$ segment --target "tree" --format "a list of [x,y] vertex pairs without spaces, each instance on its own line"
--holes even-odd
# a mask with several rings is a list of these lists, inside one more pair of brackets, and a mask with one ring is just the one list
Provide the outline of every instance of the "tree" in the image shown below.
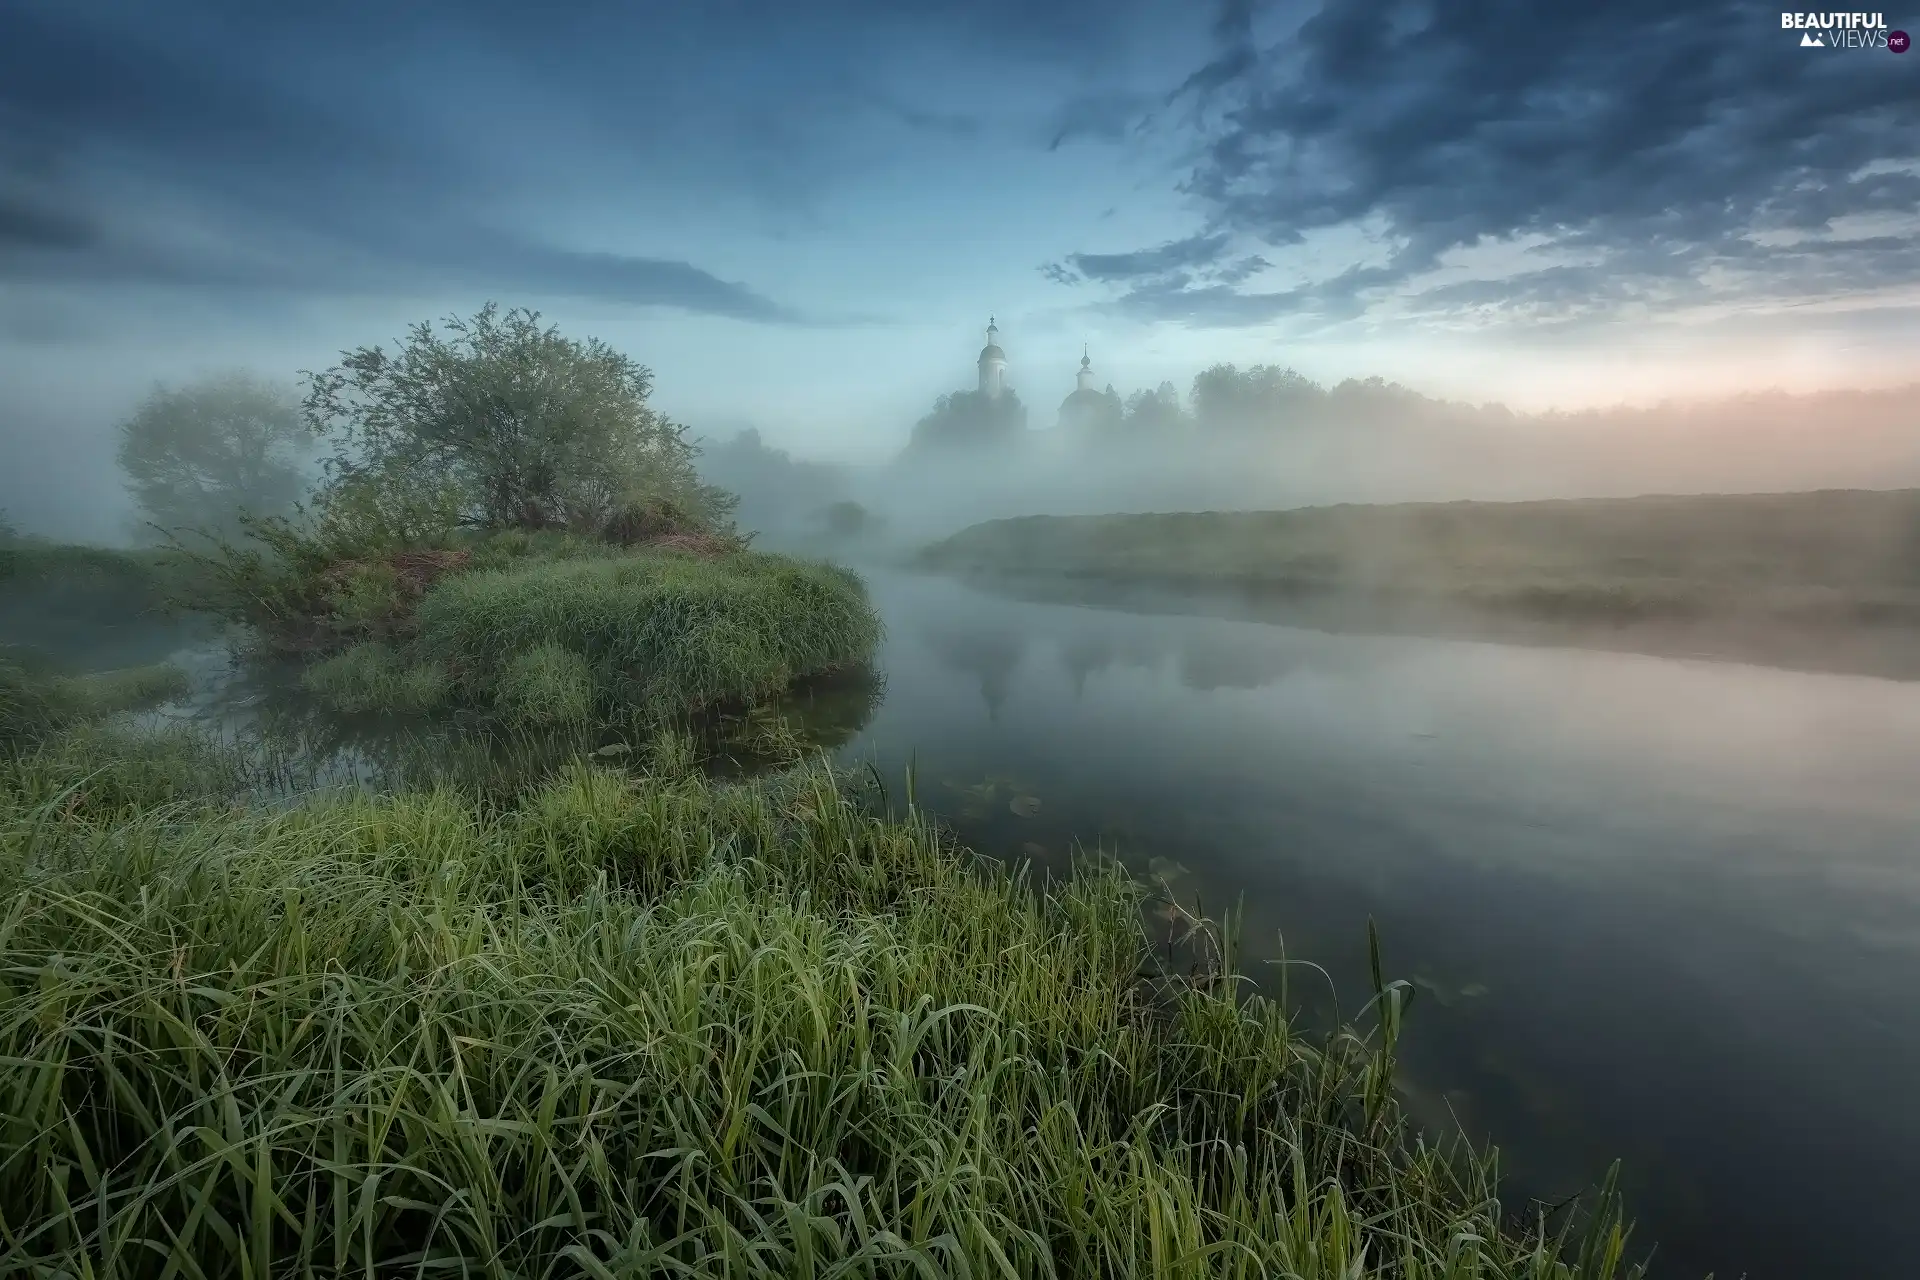
[[1177,389],[1169,382],[1164,382],[1154,391],[1139,390],[1128,397],[1125,404],[1123,426],[1130,431],[1147,434],[1171,431],[1185,425],[1186,420],[1179,403]]
[[849,486],[844,468],[831,464],[796,459],[787,451],[769,446],[756,429],[749,428],[726,440],[706,444],[700,453],[699,468],[703,479],[739,496],[738,520],[766,531],[796,531],[803,528],[822,503],[842,497]]
[[527,308],[502,311],[491,302],[470,319],[447,317],[437,332],[431,323],[416,324],[395,354],[373,346],[343,353],[339,366],[310,375],[305,407],[309,424],[337,442],[322,503],[367,502],[366,493],[441,494],[456,521],[474,527],[560,527],[599,532],[626,512],[668,508],[709,526],[724,523],[733,503],[727,494],[702,482],[695,465],[697,448],[678,426],[650,404],[652,371],[597,339],[569,340]]
[[137,507],[148,520],[170,531],[188,529],[219,537],[236,531],[243,513],[273,514],[289,510],[309,483],[304,464],[313,439],[295,399],[287,391],[238,372],[209,379],[176,390],[157,385],[120,427],[117,458]]
[[1301,420],[1326,398],[1324,390],[1296,371],[1262,364],[1242,371],[1232,364],[1216,364],[1194,378],[1191,399],[1195,419],[1206,426],[1236,429],[1269,428]]
[[910,438],[908,450],[915,453],[953,448],[965,449],[1008,443],[1018,438],[1026,430],[1027,410],[1011,389],[1003,389],[997,397],[978,391],[958,391],[938,397],[932,411],[917,423]]
[[864,505],[851,500],[841,500],[828,505],[821,511],[821,521],[828,536],[840,539],[856,538],[868,532],[874,522],[872,514]]

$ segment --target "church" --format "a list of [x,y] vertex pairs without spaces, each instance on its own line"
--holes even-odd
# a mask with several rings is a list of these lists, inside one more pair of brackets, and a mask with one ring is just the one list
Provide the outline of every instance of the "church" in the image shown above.
[[[1095,390],[1090,355],[1085,346],[1076,376],[1075,390],[1068,394],[1059,407],[1056,421],[1058,428],[1075,429],[1097,428],[1117,423],[1121,416],[1121,401],[1110,383],[1104,391]],[[977,361],[978,376],[977,395],[987,401],[997,401],[1009,391],[1006,382],[1007,357],[999,341],[999,329],[991,316],[986,332],[986,345],[982,348]]]
[[1098,431],[1121,422],[1121,401],[1110,385],[1103,391],[1095,390],[1090,355],[1084,348],[1074,389],[1060,405],[1054,431],[1034,433],[1027,430],[1027,409],[1007,379],[1008,360],[995,319],[990,316],[984,345],[977,356],[977,382],[974,390],[960,390],[939,397],[932,411],[916,424],[903,457],[942,453],[955,448],[970,451],[985,446],[1014,446],[1025,440],[1053,439],[1062,441],[1085,432]]

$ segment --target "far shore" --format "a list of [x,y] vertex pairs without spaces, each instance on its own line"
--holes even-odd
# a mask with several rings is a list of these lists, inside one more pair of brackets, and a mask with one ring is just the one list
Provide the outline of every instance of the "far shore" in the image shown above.
[[919,553],[918,565],[966,575],[1013,594],[1149,612],[1203,612],[1334,631],[1371,631],[1621,650],[1920,680],[1920,490],[1759,495],[1703,495],[1553,502],[1412,504],[1233,512],[1018,518],[975,525]]

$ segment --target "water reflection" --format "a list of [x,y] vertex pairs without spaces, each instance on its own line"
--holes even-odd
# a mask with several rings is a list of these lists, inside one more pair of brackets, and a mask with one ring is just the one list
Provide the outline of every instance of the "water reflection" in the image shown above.
[[[1207,617],[1135,614],[1005,599],[939,580],[880,575],[873,586],[894,631],[885,654],[889,697],[850,753],[896,767],[916,752],[927,799],[992,852],[1060,861],[1076,840],[1102,843],[1137,867],[1172,866],[1210,914],[1244,898],[1248,962],[1268,973],[1285,954],[1324,963],[1348,1009],[1365,999],[1365,922],[1380,923],[1390,968],[1422,988],[1407,1049],[1412,1101],[1432,1123],[1452,1117],[1501,1141],[1522,1190],[1554,1202],[1597,1178],[1614,1156],[1627,1159],[1645,1236],[1659,1241],[1667,1275],[1896,1275],[1920,1247],[1903,1190],[1920,1184],[1920,1104],[1906,1087],[1920,1039],[1900,1012],[1920,971],[1920,685],[1633,655],[1319,632]],[[1024,816],[1009,806],[1015,793],[1041,802]],[[1857,1225],[1841,1242],[1827,1228],[1838,1220]]]
[[978,682],[980,696],[990,720],[997,720],[1025,650],[1025,639],[1014,630],[961,625],[952,629],[938,628],[923,630],[922,641],[952,669],[966,674]]
[[[584,728],[525,729],[496,727],[474,710],[433,716],[338,712],[301,687],[299,662],[241,656],[226,639],[180,649],[169,657],[191,675],[192,696],[150,718],[192,722],[274,761],[296,761],[311,784],[446,780],[504,792],[517,791],[588,755],[605,765],[644,766],[646,742],[656,726],[598,724]],[[835,751],[847,745],[870,721],[885,694],[885,680],[868,666],[801,681],[773,703],[748,711],[716,707],[676,727],[693,734],[697,755],[715,775],[739,775],[790,758],[795,749]]]

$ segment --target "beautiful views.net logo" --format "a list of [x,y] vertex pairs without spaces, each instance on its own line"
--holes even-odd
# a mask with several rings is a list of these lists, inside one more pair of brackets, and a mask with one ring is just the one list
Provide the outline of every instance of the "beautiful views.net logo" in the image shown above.
[[1782,29],[1801,30],[1800,46],[1806,48],[1841,48],[1886,49],[1898,53],[1906,53],[1912,42],[1905,31],[1889,30],[1883,13],[1804,13],[1782,12]]

